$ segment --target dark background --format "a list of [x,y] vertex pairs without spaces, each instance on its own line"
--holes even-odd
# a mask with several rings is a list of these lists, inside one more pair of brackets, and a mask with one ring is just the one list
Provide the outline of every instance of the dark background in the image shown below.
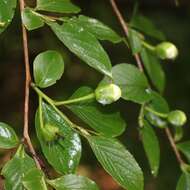
[[[189,117],[190,109],[190,28],[190,0],[182,1],[177,8],[173,0],[145,0],[139,2],[139,11],[143,14],[151,19],[157,26],[161,30],[166,34],[167,40],[175,43],[179,49],[179,58],[174,62],[162,62],[167,78],[167,86],[165,92],[165,96],[170,105],[171,109],[179,108],[185,111]],[[24,77],[24,70],[21,31],[19,15],[17,10],[17,15],[14,20],[12,25],[0,36],[0,121],[6,122],[15,127],[18,132],[22,133],[23,117]],[[179,166],[163,131],[156,130],[160,140],[161,152],[161,165],[159,175],[155,180],[151,175],[145,155],[137,133],[137,121],[139,106],[129,102],[119,101],[115,106],[120,110],[128,125],[126,132],[122,135],[121,140],[133,154],[143,169],[145,177],[146,190],[174,190],[180,173]],[[49,28],[46,27],[39,30],[29,33],[29,41],[31,64],[34,58],[39,52],[51,49],[60,51],[63,55],[65,61],[66,67],[64,75],[60,81],[54,86],[44,91],[52,97],[58,98],[67,97],[80,86],[84,85],[88,85],[95,88],[97,84],[103,76],[81,62],[78,58],[74,56],[58,41]],[[102,21],[116,30],[119,34],[124,35],[113,13],[108,0],[75,0],[74,2],[82,8],[82,14],[96,18]],[[103,190],[121,190],[101,168],[97,163],[88,145],[84,142],[83,151],[83,155],[79,172],[88,175],[96,180]],[[135,62],[126,46],[122,44],[114,45],[107,42],[102,42],[111,59],[113,65],[119,63],[130,63],[135,64]],[[135,1],[122,0],[118,0],[118,5],[127,21],[130,20]],[[37,104],[35,93],[32,91],[30,106],[30,125],[32,132],[34,127],[34,115]],[[189,122],[185,126],[185,132],[184,139],[189,139]],[[38,142],[33,136],[33,141],[39,152]],[[32,5],[32,1],[27,2]]]

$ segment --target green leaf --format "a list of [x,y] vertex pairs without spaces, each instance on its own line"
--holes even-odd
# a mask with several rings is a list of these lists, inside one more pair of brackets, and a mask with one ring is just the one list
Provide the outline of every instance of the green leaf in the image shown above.
[[71,175],[66,175],[56,179],[52,180],[48,180],[48,182],[51,186],[57,190],[99,190],[98,186],[91,180],[86,177],[74,175],[69,174]]
[[177,148],[185,155],[189,162],[190,162],[190,141],[185,141],[187,142],[182,142],[177,144]]
[[167,122],[168,121],[164,120],[156,115],[152,113],[147,111],[145,114],[146,119],[150,122],[150,124],[156,127],[163,128],[167,127]]
[[35,58],[33,67],[34,71],[34,76],[35,82],[39,87],[44,88],[48,87],[56,83],[56,81],[60,79],[64,71],[64,62],[61,55],[57,51],[49,50],[41,53]]
[[147,35],[151,36],[152,37],[162,41],[166,40],[166,39],[163,33],[155,27],[153,23],[146,17],[142,15],[135,15],[132,19],[130,23],[130,26],[137,29],[141,31]]
[[36,167],[35,164],[34,160],[25,153],[24,148],[21,144],[13,158],[6,163],[3,168],[1,172],[1,173],[5,178],[5,185],[4,183],[5,190],[24,190],[24,188],[22,182],[24,176],[25,176],[29,169],[32,169]]
[[179,179],[177,185],[176,190],[190,190],[190,174],[188,173],[183,173]]
[[35,13],[32,9],[29,8],[25,8],[22,12],[22,22],[29,31],[32,30],[34,30],[44,26],[44,22],[43,19],[36,14]]
[[106,40],[110,41],[114,43],[117,43],[122,41],[122,38],[114,31],[109,27],[98,20],[94,18],[89,17],[82,15],[81,15],[77,18],[73,18],[74,21],[81,26],[87,31],[95,36],[97,39],[102,40]]
[[36,10],[40,10],[44,11],[60,13],[76,13],[80,12],[81,9],[77,6],[73,4],[70,0],[37,0],[37,5]]
[[141,53],[141,57],[143,61],[143,62],[148,74],[149,75],[152,82],[158,90],[162,93],[164,91],[165,85],[165,74],[160,64],[159,59],[155,56],[148,50],[144,48],[143,47]]
[[[136,66],[129,64],[128,64],[122,63],[124,64],[119,64],[113,67],[112,71],[113,75],[113,82],[119,86],[121,88],[122,92],[122,97],[123,99],[132,101],[141,104],[146,102],[150,100],[151,98],[151,96],[148,82],[145,76]],[[108,78],[104,78],[104,80],[100,83],[110,83]]]
[[62,25],[60,25],[56,23],[48,23],[53,31],[57,36],[69,50],[75,54],[90,66],[104,74],[109,76],[111,77],[112,76],[111,71],[111,63],[109,58],[107,54],[98,41],[92,34],[87,31],[82,27],[75,23],[70,20]]
[[[102,107],[101,105],[94,101],[82,102],[69,105],[67,107],[80,118],[91,127],[105,136],[114,137],[119,135],[122,134],[125,129],[126,125],[124,120],[123,120],[118,112],[114,112],[110,111],[109,107]],[[81,87],[69,98],[71,99],[78,98],[89,94],[93,92],[92,88],[86,87]]]
[[1,122],[0,123],[0,148],[7,149],[16,147],[19,143],[18,137],[17,136],[15,132],[12,127],[11,128],[8,124]]
[[17,0],[1,0],[0,3],[0,34],[4,31],[11,22],[14,16],[15,11],[17,3]]
[[24,186],[27,190],[48,190],[46,185],[45,178],[43,172],[39,170],[36,168],[29,170],[28,174],[27,172],[26,174],[23,178],[22,182]]
[[131,154],[127,151],[123,145],[119,143],[116,139],[111,138],[99,137],[95,136],[91,136],[87,138],[98,160],[107,172],[124,188],[128,190],[143,190],[143,174],[139,166],[136,161]]
[[155,176],[157,176],[159,168],[160,162],[160,149],[158,139],[153,129],[149,124],[148,122],[144,120],[144,125],[141,129],[140,127],[140,132],[142,139],[143,146],[147,156],[151,169],[151,173]]
[[[50,106],[44,103],[42,105],[43,116],[44,126],[40,126],[39,117],[39,111],[37,112],[36,117],[36,122],[35,120],[36,126],[37,136],[40,142],[43,153],[45,156],[47,160],[54,168],[57,172],[65,174],[66,173],[70,173],[75,172],[76,168],[78,165],[80,160],[81,154],[81,142],[78,134],[74,132],[69,123],[59,114]],[[41,127],[44,127],[47,123],[52,125],[60,130],[60,136],[56,139],[54,141],[50,142],[45,141]]]
[[148,106],[149,107],[155,111],[160,113],[167,114],[171,111],[170,110],[167,102],[161,95],[154,91],[150,91],[152,97],[151,101],[147,104]]
[[129,41],[132,51],[133,54],[139,53],[141,51],[142,47],[142,41],[140,33],[139,33],[136,31],[132,29],[129,29]]

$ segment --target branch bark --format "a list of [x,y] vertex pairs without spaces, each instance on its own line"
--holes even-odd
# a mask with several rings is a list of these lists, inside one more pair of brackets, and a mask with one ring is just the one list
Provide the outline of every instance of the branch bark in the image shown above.
[[[129,30],[127,24],[124,19],[115,1],[116,0],[110,0],[110,3],[114,12],[116,15],[118,20],[121,25],[126,36],[127,38],[129,35]],[[185,163],[182,158],[180,153],[177,148],[173,137],[171,132],[168,127],[167,129],[166,127],[165,132],[167,137],[174,152],[176,156],[176,158],[180,165],[186,164]],[[138,53],[134,55],[134,57],[136,61],[138,67],[141,72],[144,72],[143,65],[140,58],[139,54]]]
[[[29,130],[29,96],[30,90],[31,76],[30,71],[29,56],[28,45],[28,41],[27,32],[24,25],[22,23],[22,29],[23,47],[24,54],[25,72],[25,91],[24,108],[24,121],[23,136],[26,143],[29,149],[29,150],[33,156],[34,161],[35,160],[36,165],[40,170],[41,168],[41,167],[38,161],[38,159],[34,148],[31,141],[28,130]],[[21,14],[25,7],[25,3],[24,0],[21,0],[19,1],[20,5],[20,12]]]

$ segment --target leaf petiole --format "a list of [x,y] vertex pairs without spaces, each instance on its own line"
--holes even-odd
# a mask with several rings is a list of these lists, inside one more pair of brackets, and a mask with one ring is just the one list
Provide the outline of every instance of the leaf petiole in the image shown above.
[[167,118],[168,116],[168,114],[160,113],[156,111],[149,107],[145,107],[145,111],[146,109],[147,111],[152,113],[162,118]]
[[76,103],[84,101],[91,100],[95,99],[95,95],[96,94],[92,93],[78,98],[77,98],[64,101],[56,101],[55,100],[54,105],[58,106],[72,104],[72,103]]

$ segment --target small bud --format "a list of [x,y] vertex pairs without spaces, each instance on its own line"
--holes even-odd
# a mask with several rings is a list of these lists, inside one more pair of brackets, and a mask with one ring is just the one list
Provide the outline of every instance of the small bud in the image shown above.
[[55,140],[57,136],[57,135],[59,132],[59,131],[58,127],[54,126],[50,124],[45,124],[45,125],[42,129],[42,133],[45,141],[49,142]]
[[179,110],[174,110],[176,111],[173,111],[168,114],[168,118],[167,118],[169,122],[170,123],[175,126],[178,127],[183,126],[186,122],[187,119],[185,113]]
[[175,45],[169,42],[163,42],[159,44],[158,44],[155,49],[157,56],[161,58],[162,59],[175,59],[178,55],[178,50]]
[[96,100],[100,103],[104,105],[113,103],[114,102],[118,100],[121,96],[121,91],[120,87],[114,84],[109,84],[107,85],[99,86],[95,91]]

